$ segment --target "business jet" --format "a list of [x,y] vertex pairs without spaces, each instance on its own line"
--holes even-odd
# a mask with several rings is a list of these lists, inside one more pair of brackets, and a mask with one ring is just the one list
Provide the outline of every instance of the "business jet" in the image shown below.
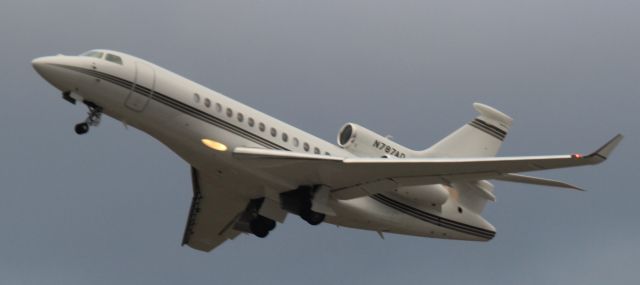
[[190,164],[193,195],[182,242],[194,249],[208,252],[244,232],[264,239],[289,214],[297,215],[312,226],[324,222],[340,226],[377,232],[383,239],[385,233],[458,240],[487,241],[495,237],[496,228],[481,216],[487,202],[495,201],[494,186],[487,180],[496,180],[582,190],[568,183],[519,174],[525,172],[599,164],[606,159],[624,137],[617,135],[593,153],[586,155],[577,154],[537,156],[495,157],[512,123],[511,117],[487,105],[475,103],[476,117],[426,150],[412,150],[355,123],[346,123],[337,134],[337,146],[147,61],[121,52],[100,49],[86,52],[78,56],[48,56],[34,59],[31,64],[43,78],[59,90],[66,101],[75,104],[79,102],[88,107],[87,119],[74,127],[77,134],[84,134],[99,124],[103,113],[151,135]]

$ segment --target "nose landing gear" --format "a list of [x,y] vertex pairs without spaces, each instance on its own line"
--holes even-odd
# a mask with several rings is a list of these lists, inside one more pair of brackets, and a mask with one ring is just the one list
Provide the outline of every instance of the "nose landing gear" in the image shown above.
[[98,126],[100,122],[102,113],[102,108],[98,106],[91,102],[85,102],[85,103],[89,109],[88,116],[86,120],[82,123],[76,124],[74,129],[77,134],[80,135],[84,134],[88,132],[91,126]]
[[78,123],[80,124],[76,124],[74,129],[76,133],[76,134],[80,135],[84,134],[88,132],[90,127],[89,127],[88,123]]

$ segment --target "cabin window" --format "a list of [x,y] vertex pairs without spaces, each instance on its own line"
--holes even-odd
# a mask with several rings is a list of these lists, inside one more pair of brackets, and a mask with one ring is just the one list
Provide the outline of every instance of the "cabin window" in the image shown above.
[[288,142],[289,136],[288,138],[288,134],[283,132],[282,135],[282,139],[284,142]]
[[251,127],[253,127],[255,123],[254,119],[253,118],[249,118],[248,121],[248,125]]
[[216,103],[216,110],[217,112],[221,112],[222,110],[222,105],[220,103]]
[[332,155],[328,152],[325,152],[325,155],[330,156]]
[[303,147],[304,151],[308,152],[310,148],[309,144],[305,142],[303,145]]
[[231,108],[227,108],[226,111],[226,115],[231,118],[233,115],[233,110]]
[[200,95],[198,93],[194,93],[193,98],[193,100],[197,103],[201,102],[200,101]]
[[123,64],[121,57],[111,54],[107,54],[105,58],[108,61],[121,65]]
[[276,137],[277,135],[277,131],[276,129],[272,127],[270,130],[270,132],[271,136]]
[[237,115],[237,119],[239,122],[243,122],[244,120],[244,115],[242,113],[238,113]]
[[259,125],[259,129],[262,133],[263,132],[265,131],[265,127],[264,123],[261,122]]
[[317,147],[315,147],[314,150],[314,154],[320,154],[321,152],[319,148]]
[[293,140],[293,144],[296,148],[297,147],[299,146],[299,142],[298,138],[295,138],[294,136]]
[[204,104],[208,109],[211,105],[211,102],[209,98],[205,98],[204,103]]

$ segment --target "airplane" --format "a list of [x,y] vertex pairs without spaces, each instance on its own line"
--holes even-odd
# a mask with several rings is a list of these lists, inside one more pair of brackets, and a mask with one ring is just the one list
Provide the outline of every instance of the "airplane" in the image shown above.
[[477,116],[426,150],[412,150],[355,123],[347,123],[339,131],[335,145],[138,57],[112,50],[96,49],[74,56],[59,55],[36,58],[31,62],[37,73],[61,92],[64,99],[73,104],[81,102],[89,109],[87,119],[75,126],[75,133],[84,134],[99,124],[103,113],[148,134],[172,150],[190,165],[193,195],[181,244],[197,250],[208,252],[242,233],[264,238],[290,214],[297,215],[312,226],[325,222],[339,226],[376,232],[383,238],[385,233],[455,240],[488,241],[494,238],[497,229],[481,216],[487,202],[495,201],[494,187],[488,180],[504,181],[581,190],[576,186],[563,182],[520,174],[525,172],[599,164],[606,159],[623,138],[620,133],[591,154],[497,157],[498,151],[512,124],[512,118],[490,106],[473,103]]

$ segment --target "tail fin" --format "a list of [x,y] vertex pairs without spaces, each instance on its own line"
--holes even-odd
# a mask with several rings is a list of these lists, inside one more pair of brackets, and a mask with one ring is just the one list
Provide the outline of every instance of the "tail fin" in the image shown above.
[[[480,114],[474,120],[461,127],[420,154],[424,157],[495,157],[512,123],[512,118],[505,114],[489,106],[474,102],[473,107]],[[481,180],[479,181],[455,182],[451,185],[458,193],[458,202],[468,210],[480,214],[488,201],[495,201],[495,197],[493,193],[493,185],[487,181]]]
[[505,114],[489,106],[475,102],[473,105],[475,109],[480,115],[470,122],[461,127],[431,147],[421,153],[421,157],[492,157],[496,155],[512,123],[512,118]]

